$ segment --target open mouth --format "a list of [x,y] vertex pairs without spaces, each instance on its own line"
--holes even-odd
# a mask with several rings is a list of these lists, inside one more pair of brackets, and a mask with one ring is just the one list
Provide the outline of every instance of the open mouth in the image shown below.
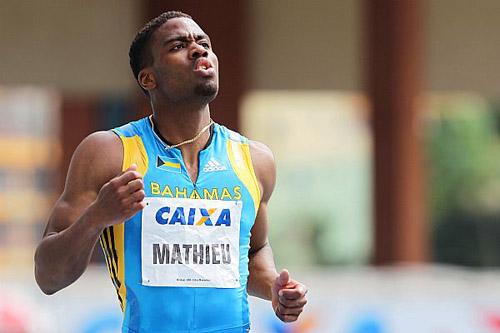
[[209,60],[205,58],[200,58],[195,62],[194,71],[195,74],[204,78],[214,78],[216,75],[216,71]]
[[210,62],[206,59],[202,58],[203,59],[199,59],[195,64],[195,71],[202,70],[207,70],[211,68],[212,68],[212,66]]

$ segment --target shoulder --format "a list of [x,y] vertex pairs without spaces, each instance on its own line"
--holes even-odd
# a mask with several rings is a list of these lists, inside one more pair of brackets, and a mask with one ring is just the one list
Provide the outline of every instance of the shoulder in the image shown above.
[[276,177],[276,169],[274,156],[270,148],[264,144],[260,142],[249,140],[249,144],[252,163],[254,168],[255,174],[259,182],[261,187],[262,199],[264,201],[268,201],[271,195],[275,185]]
[[276,169],[274,156],[270,148],[261,142],[250,140],[237,132],[230,130],[220,124],[220,128],[227,133],[229,140],[245,144],[248,144],[251,162],[260,189],[261,197],[261,202],[267,202],[273,192],[276,180]]
[[122,143],[118,135],[110,131],[98,131],[100,132],[95,132],[87,136],[79,145],[75,151],[74,156],[83,158],[88,160],[90,159],[94,162],[100,163],[100,160],[105,158],[107,159],[111,158],[112,160],[122,155]]
[[112,131],[116,133],[121,136],[127,137],[131,137],[137,135],[141,135],[148,129],[146,128],[151,128],[151,124],[150,119],[149,117],[145,117],[134,121],[132,121],[121,126],[114,128]]
[[113,133],[113,131],[109,130],[107,131],[100,131],[92,133],[82,140],[78,148],[84,148],[91,149],[96,147],[102,145],[102,148],[113,148],[122,144],[117,134]]
[[266,145],[262,143],[257,141],[249,140],[249,144],[251,156],[254,163],[254,167],[257,166],[261,168],[267,169],[269,167],[274,167],[275,163],[274,156],[271,149]]
[[68,173],[68,181],[71,181],[70,177],[78,179],[86,178],[90,186],[99,188],[105,183],[121,172],[123,160],[123,148],[121,140],[116,134],[111,131],[100,131],[91,134],[84,139],[78,146],[73,155]]
[[228,139],[235,142],[249,145],[251,156],[254,161],[267,163],[274,163],[274,159],[273,154],[270,148],[264,144],[260,142],[248,139],[247,137],[222,125],[218,124],[217,125]]

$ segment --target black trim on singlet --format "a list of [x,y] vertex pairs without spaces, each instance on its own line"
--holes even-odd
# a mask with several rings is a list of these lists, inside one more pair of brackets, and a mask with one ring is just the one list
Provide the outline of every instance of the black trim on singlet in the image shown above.
[[[120,305],[123,310],[123,300],[120,294],[119,290],[121,286],[121,282],[118,278],[117,272],[119,268],[118,264],[118,260],[115,246],[114,241],[114,236],[113,227],[112,226],[105,228],[100,237],[100,242],[104,252],[104,256],[110,273],[111,279],[115,288],[120,304]],[[109,231],[110,235],[107,234]],[[108,236],[110,239],[108,241]]]
[[121,283],[118,278],[119,274],[118,256],[117,254],[114,236],[114,230],[113,226],[110,226],[109,229],[111,245],[111,249],[113,257],[113,259],[115,263],[116,271],[116,275],[119,287],[121,286]]
[[[102,233],[101,236],[99,238],[100,244],[104,255],[105,261],[108,269],[108,273],[112,271],[111,266],[111,264],[109,256],[107,247],[105,243],[104,236]],[[116,289],[116,285],[114,281],[112,279],[113,284],[115,287]]]
[[[119,289],[121,285],[121,284],[118,278],[117,271],[118,267],[117,262],[112,254],[111,240],[107,238],[111,238],[107,233],[112,231],[108,228],[104,229],[104,230],[102,235],[104,239],[106,251],[106,255],[107,255],[109,262],[109,266],[111,274],[112,279],[115,286],[115,288]],[[117,267],[116,269],[115,271],[115,267]]]

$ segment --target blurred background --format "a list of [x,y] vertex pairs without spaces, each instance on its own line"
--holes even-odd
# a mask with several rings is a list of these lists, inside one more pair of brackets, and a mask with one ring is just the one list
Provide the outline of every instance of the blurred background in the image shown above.
[[118,333],[121,320],[119,306],[99,247],[95,252],[92,266],[76,283],[53,296],[43,296],[33,279],[33,252],[41,238],[50,209],[61,192],[71,154],[82,139],[92,131],[108,129],[149,114],[149,104],[136,85],[128,65],[128,48],[137,31],[151,18],[167,10],[181,10],[191,14],[211,38],[220,63],[221,88],[218,98],[210,105],[214,120],[272,147],[278,168],[277,186],[270,205],[270,238],[278,268],[288,267],[293,277],[309,285],[309,303],[299,322],[286,326],[275,319],[269,304],[251,297],[253,332],[262,333],[344,332],[349,333],[454,332],[475,333],[500,332],[500,79],[497,72],[500,56],[500,1],[494,0],[219,0],[205,1],[77,0],[1,0],[0,5],[0,301],[0,333],[43,332]]

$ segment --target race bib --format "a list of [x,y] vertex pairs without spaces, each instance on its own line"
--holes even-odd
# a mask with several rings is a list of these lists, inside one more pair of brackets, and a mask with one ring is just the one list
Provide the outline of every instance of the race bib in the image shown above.
[[240,286],[239,263],[239,241],[242,201],[230,201],[195,199],[149,197],[144,199],[146,206],[143,210],[142,217],[142,284],[148,286],[201,287],[236,288]]

